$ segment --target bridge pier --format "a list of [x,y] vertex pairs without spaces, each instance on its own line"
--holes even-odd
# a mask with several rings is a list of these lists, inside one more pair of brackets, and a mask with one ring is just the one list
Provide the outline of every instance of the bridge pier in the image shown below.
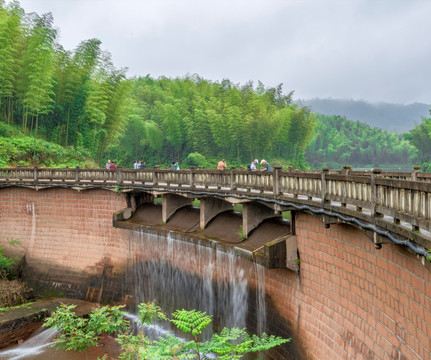
[[186,206],[191,206],[193,203],[193,199],[173,194],[165,194],[163,195],[162,204],[162,220],[165,224],[171,216],[179,209]]
[[281,218],[281,215],[276,214],[273,209],[259,203],[252,202],[254,203],[243,203],[243,231],[246,236],[261,223],[266,219],[273,218]]
[[217,198],[211,197],[200,198],[200,229],[204,229],[209,222],[215,217],[219,214],[226,211],[233,210],[233,204],[223,200]]
[[127,202],[128,208],[132,209],[130,210],[133,215],[139,207],[140,206],[145,203],[152,202],[154,202],[154,195],[151,194],[146,192],[129,192],[131,193],[127,193]]

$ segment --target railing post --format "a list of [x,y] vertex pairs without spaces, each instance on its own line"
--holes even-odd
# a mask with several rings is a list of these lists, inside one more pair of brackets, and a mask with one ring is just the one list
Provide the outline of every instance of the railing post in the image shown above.
[[190,179],[189,183],[190,189],[193,189],[194,187],[194,168],[195,170],[194,166],[191,166],[190,169]]
[[414,168],[411,174],[411,180],[413,181],[417,181],[417,174],[420,173],[420,168],[421,170],[420,166],[414,166]]
[[37,166],[34,166],[34,173],[33,178],[34,176],[34,182],[36,183],[38,179],[38,170]]
[[75,169],[75,183],[79,183],[80,179],[80,168],[77,166]]
[[326,167],[322,169],[321,174],[321,200],[322,204],[325,204],[329,202],[326,198],[327,196],[327,190],[326,175],[328,174],[329,170],[330,169]]
[[341,171],[342,174],[345,175],[349,175],[349,173],[352,169],[353,168],[349,165],[344,165]]
[[[347,204],[345,200],[347,198],[347,194],[346,185],[344,181],[343,180],[342,186],[343,196],[344,202],[342,199],[341,204],[341,206],[342,208],[346,208]],[[342,174],[348,176],[352,168],[350,165],[344,165],[341,171]]]
[[157,169],[159,169],[159,165],[158,167],[157,165],[153,167],[153,174],[152,178],[153,186],[156,187],[158,183],[157,178]]
[[117,184],[120,185],[122,181],[122,170],[120,169],[123,169],[119,166],[118,168],[117,166]]
[[371,181],[371,214],[373,218],[376,217],[383,217],[383,214],[377,212],[376,207],[377,209],[378,201],[378,197],[377,186],[375,182],[376,177],[382,172],[381,169],[373,169],[371,176],[370,183]]
[[235,166],[232,166],[230,170],[230,191],[233,191],[235,188],[234,180],[235,178],[235,168],[236,170]]
[[273,193],[275,197],[278,197],[280,193],[280,186],[279,181],[280,177],[281,167],[280,166],[276,166],[274,167],[273,176]]

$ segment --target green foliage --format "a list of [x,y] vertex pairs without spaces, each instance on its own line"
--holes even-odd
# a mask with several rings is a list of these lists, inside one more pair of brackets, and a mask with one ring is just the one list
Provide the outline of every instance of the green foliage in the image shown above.
[[317,114],[317,124],[316,132],[310,144],[307,148],[305,154],[306,160],[312,164],[312,166],[319,169],[325,166],[332,168],[340,168],[344,165],[349,164],[356,167],[360,166],[362,167],[369,166],[373,167],[385,165],[412,164],[410,159],[415,152],[413,146],[405,139],[400,135],[381,130],[359,122],[349,121],[342,117],[338,116],[326,116]]
[[[0,135],[0,166],[14,165],[27,166],[31,166],[36,165],[40,167],[74,167],[78,166],[83,167],[94,166],[94,164],[90,159],[89,153],[84,148],[74,148],[70,147],[66,148],[56,144],[39,139],[29,137],[25,137],[21,135],[7,136],[4,137]],[[3,128],[13,131],[13,127],[3,124]]]
[[0,279],[6,279],[9,272],[15,264],[15,263],[14,259],[8,257],[3,254],[4,249],[1,245],[0,248]]
[[140,321],[144,324],[151,325],[154,320],[168,320],[166,314],[164,314],[159,306],[156,306],[154,302],[150,302],[146,303],[142,303],[138,305],[138,317]]
[[[248,237],[245,233],[242,225],[240,225],[240,229],[235,233],[239,236],[240,236],[241,239],[244,240],[248,239]],[[242,207],[241,210],[242,212]]]
[[196,168],[199,166],[204,168],[205,167],[209,166],[208,165],[207,161],[204,156],[197,152],[193,152],[195,153],[190,153],[184,160],[183,162],[185,165],[190,167],[193,166]]
[[212,316],[208,316],[205,312],[202,312],[194,310],[189,311],[183,310],[176,310],[172,315],[174,319],[170,321],[178,327],[181,331],[186,333],[190,333],[194,336],[200,335],[205,328],[210,324],[212,320]]
[[100,334],[105,333],[111,334],[117,332],[126,331],[128,328],[128,322],[123,316],[120,309],[124,306],[116,306],[110,307],[106,306],[99,309],[93,309],[88,318],[79,317],[73,310],[77,305],[61,305],[49,318],[45,319],[43,326],[50,328],[56,328],[59,332],[59,337],[55,339],[55,343],[51,346],[68,351],[85,351],[92,346],[97,346]]
[[[282,95],[281,85],[276,88],[265,88],[261,82],[255,90],[251,82],[241,87],[226,80],[221,83],[211,82],[196,76],[172,79],[163,78],[153,79],[148,76],[144,78],[138,78],[132,81],[130,116],[124,134],[119,136],[118,143],[111,148],[111,152],[123,162],[131,165],[138,158],[144,158],[149,165],[168,164],[175,159],[188,166],[214,167],[221,158],[226,158],[230,164],[237,166],[246,163],[255,158],[281,158],[293,161],[298,157],[303,157],[303,150],[310,140],[315,128],[314,116],[306,109],[291,105],[291,97]],[[298,165],[306,165],[304,161],[298,158]],[[149,125],[153,132],[144,131]],[[157,146],[153,145],[156,138]],[[284,137],[278,137],[282,132]]]
[[[118,165],[131,167],[135,160],[145,160],[149,166],[167,164],[174,160],[189,166],[214,167],[213,158],[226,158],[230,164],[242,165],[256,158],[283,159],[304,168],[307,164],[304,159],[304,150],[312,137],[315,126],[314,116],[306,109],[292,105],[292,92],[284,95],[281,84],[273,88],[266,88],[260,81],[255,88],[251,82],[241,86],[224,79],[221,83],[206,80],[196,75],[173,79],[162,77],[156,80],[150,77],[126,79],[126,69],[116,69],[108,52],[101,51],[101,42],[97,39],[84,40],[72,51],[65,51],[57,42],[57,30],[53,28],[53,19],[50,13],[40,16],[34,13],[26,14],[15,1],[8,6],[0,3],[0,113],[0,123],[14,124],[20,127],[24,135],[30,135],[67,147],[72,146],[79,156],[83,153],[90,156],[97,164],[103,164],[107,157],[114,159]],[[33,153],[23,154],[18,145],[2,142],[0,152],[0,165],[81,166],[80,160],[59,161],[60,154],[42,152],[36,140],[31,146]],[[0,124],[0,133],[7,137],[20,137],[15,133],[6,133]]]
[[[4,247],[0,245],[0,279],[4,280],[11,276],[11,271],[15,265],[16,263],[16,259],[4,255]],[[7,240],[7,244],[11,246],[22,246],[20,241],[15,239]]]
[[178,310],[173,313],[171,320],[153,302],[139,304],[139,320],[144,324],[151,325],[154,320],[170,321],[182,332],[192,335],[193,339],[187,342],[171,335],[152,341],[141,333],[134,335],[125,332],[129,322],[124,319],[121,313],[122,306],[104,307],[92,311],[87,319],[78,317],[73,311],[75,305],[61,305],[44,323],[43,327],[56,328],[60,333],[54,345],[59,349],[79,351],[85,351],[91,346],[96,346],[101,333],[114,333],[118,335],[118,341],[122,349],[119,359],[123,360],[150,359],[207,359],[216,355],[223,360],[240,359],[247,353],[266,351],[273,347],[289,342],[291,340],[266,334],[250,336],[245,329],[234,328],[230,329],[225,328],[219,333],[214,334],[209,340],[205,341],[198,339],[203,330],[212,322],[212,317],[203,312],[192,310]]
[[[406,139],[410,141],[417,150],[417,151],[414,157],[414,160],[421,164],[422,171],[427,172],[431,172],[431,118],[422,118],[422,122],[409,132],[405,135]],[[430,112],[431,115],[431,109]]]
[[30,302],[28,303],[27,303],[15,306],[0,308],[0,312],[6,312],[10,310],[17,309],[26,309],[31,308],[31,307],[34,303],[35,302]]

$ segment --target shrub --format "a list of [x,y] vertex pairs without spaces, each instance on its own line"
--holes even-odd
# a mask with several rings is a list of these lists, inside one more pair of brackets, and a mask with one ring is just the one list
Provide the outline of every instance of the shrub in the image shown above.
[[90,346],[95,346],[101,333],[116,333],[122,348],[119,358],[123,360],[140,359],[206,359],[215,355],[222,360],[239,359],[248,353],[263,351],[290,341],[290,340],[263,333],[260,337],[256,335],[250,336],[245,329],[234,328],[230,329],[225,328],[219,333],[214,334],[207,342],[200,339],[203,330],[212,322],[212,317],[204,312],[193,310],[178,310],[174,312],[171,319],[157,306],[152,302],[140,304],[138,316],[140,323],[150,325],[154,320],[170,322],[182,332],[190,335],[191,340],[185,341],[169,334],[156,340],[151,340],[141,333],[135,335],[125,332],[129,322],[121,316],[120,310],[122,306],[106,307],[92,311],[87,319],[80,318],[72,311],[75,305],[68,306],[62,305],[46,320],[43,327],[56,328],[60,331],[60,335],[52,346],[66,350],[85,351]]
[[190,153],[184,160],[184,164],[187,166],[192,166],[196,167],[200,166],[204,168],[208,166],[206,158],[204,156],[197,152],[193,152],[195,153]]

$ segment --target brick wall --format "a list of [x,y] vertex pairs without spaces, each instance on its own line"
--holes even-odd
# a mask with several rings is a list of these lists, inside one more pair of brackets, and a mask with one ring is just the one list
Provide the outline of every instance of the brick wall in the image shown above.
[[[124,196],[111,191],[101,190],[91,190],[83,192],[67,189],[34,190],[19,188],[9,188],[0,190],[0,244],[8,240],[18,240],[22,243],[22,247],[5,247],[14,255],[26,255],[27,263],[31,271],[37,272],[40,279],[47,281],[47,285],[58,287],[60,293],[66,288],[71,287],[70,283],[78,284],[93,274],[99,274],[105,263],[105,259],[109,258],[112,266],[110,270],[114,273],[122,271],[122,264],[127,254],[127,246],[123,246],[127,238],[124,230],[112,228],[112,216],[114,212],[126,207],[126,202]],[[74,285],[79,296],[87,290],[82,286]]]
[[309,347],[310,359],[431,359],[431,279],[429,266],[423,266],[417,258],[398,246],[385,244],[381,250],[376,250],[372,242],[360,231],[348,225],[332,225],[328,230],[313,216],[300,214],[296,225],[301,263],[301,286],[295,294],[299,307],[293,311],[301,309],[298,326],[305,342]]
[[[327,230],[319,220],[310,215],[298,214],[296,227],[298,245],[301,261],[299,275],[286,269],[266,269],[264,275],[266,292],[277,315],[295,332],[299,334],[309,359],[431,359],[431,281],[429,267],[421,265],[420,261],[401,247],[385,244],[381,250],[376,250],[372,242],[360,231],[349,225],[333,225]],[[99,289],[101,274],[107,269],[104,290],[115,292],[115,278],[121,278],[131,258],[142,260],[148,256],[145,249],[138,250],[139,239],[130,236],[130,231],[112,228],[112,214],[126,206],[125,198],[117,193],[104,190],[77,191],[68,189],[33,190],[20,188],[0,189],[0,242],[10,239],[21,240],[24,249],[8,248],[10,252],[26,254],[29,268],[41,283],[59,288],[80,298],[89,297],[89,289]],[[178,260],[174,265],[189,273],[200,273],[202,263]],[[226,276],[225,264],[220,264],[220,270],[213,270],[220,276]],[[250,286],[256,283],[257,274],[250,271]],[[164,252],[160,251],[157,256],[164,257]]]

